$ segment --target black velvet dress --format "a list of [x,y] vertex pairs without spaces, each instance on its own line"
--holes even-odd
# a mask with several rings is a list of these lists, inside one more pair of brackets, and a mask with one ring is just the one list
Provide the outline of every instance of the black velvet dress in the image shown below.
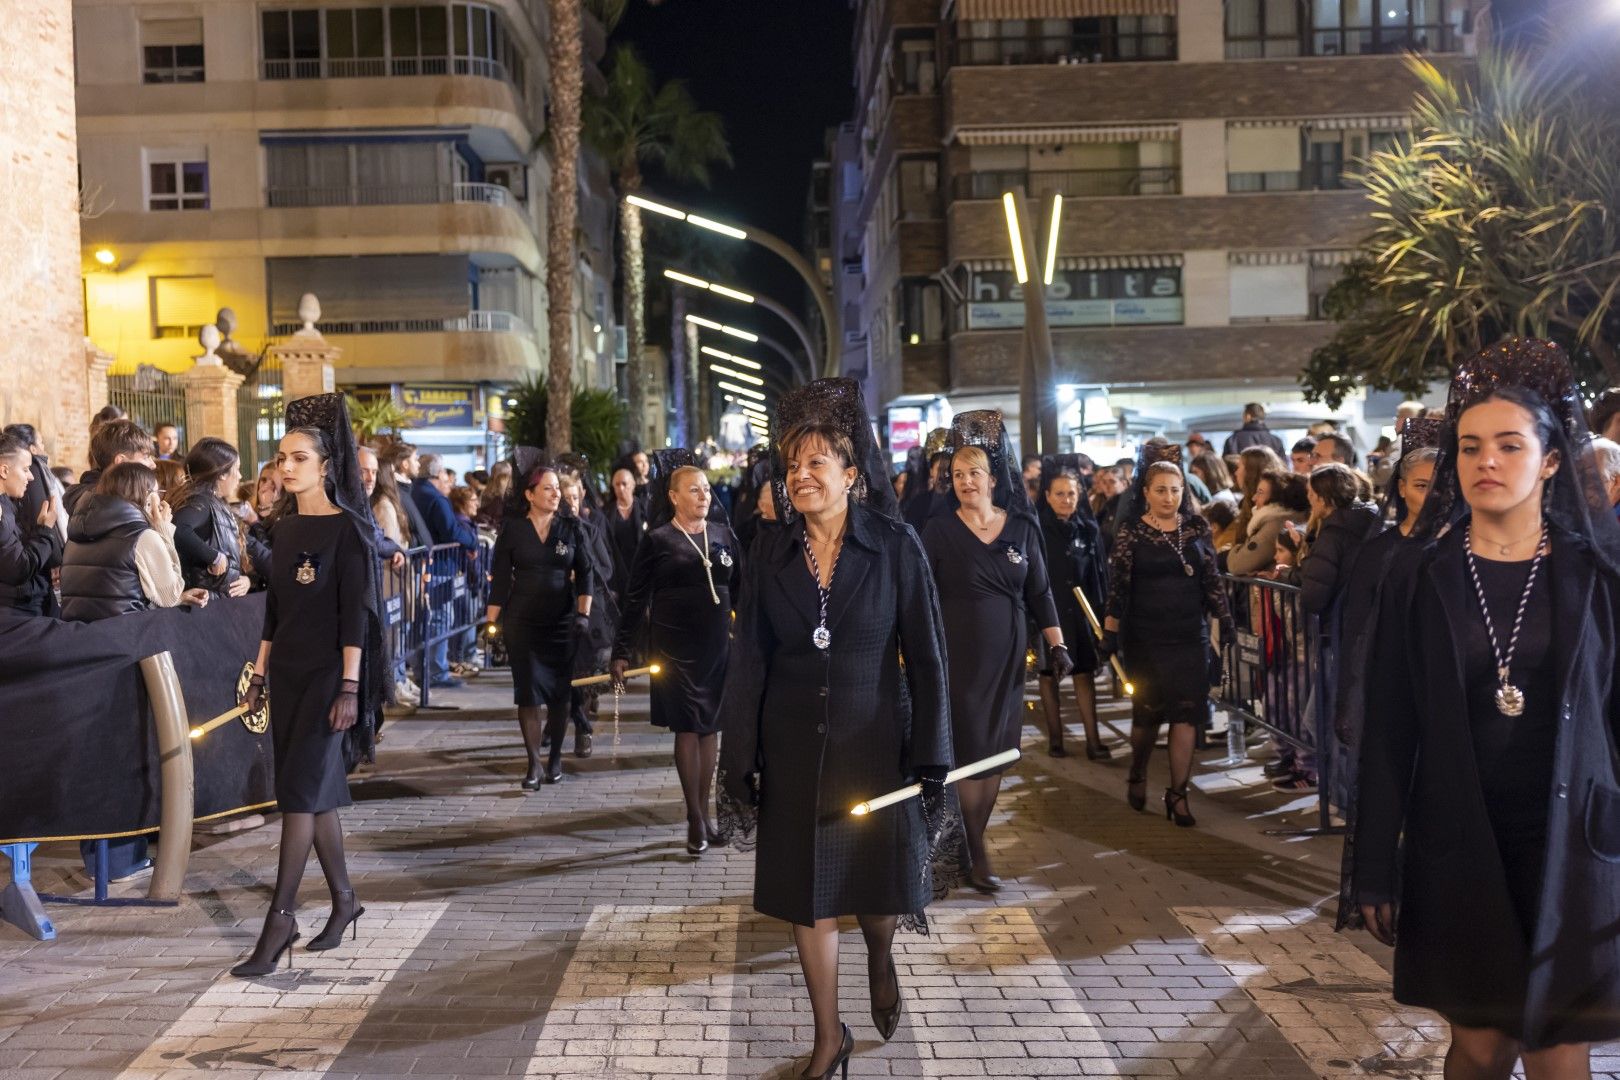
[[[1040,628],[1060,625],[1049,585],[1039,526],[1029,514],[1009,513],[999,536],[989,544],[982,542],[954,511],[932,517],[922,537],[936,583],[951,663],[949,689],[953,749],[958,763],[967,764],[1019,746],[1025,711],[1026,623],[1031,617]],[[982,775],[996,775],[1006,767]]]
[[366,646],[368,547],[347,514],[321,516],[289,515],[277,521],[271,571],[267,592],[263,639],[272,642],[267,675],[277,801],[281,812],[319,813],[350,805],[343,750],[345,735],[331,730],[328,717],[342,678],[342,648]]
[[[707,523],[707,540],[711,569],[706,575],[698,549],[704,542],[703,534],[687,535],[672,521],[647,532],[638,548],[625,594],[613,657],[629,660],[634,652],[636,633],[645,615],[651,632],[650,660],[663,666],[651,686],[651,723],[679,733],[713,734],[717,729],[730,649],[732,598],[742,579],[741,549],[729,526]],[[714,591],[711,595],[708,574],[712,574]]]
[[1042,505],[1039,512],[1051,590],[1064,640],[1078,675],[1094,674],[1099,665],[1095,635],[1073,590],[1079,587],[1099,619],[1106,600],[1106,562],[1100,528],[1087,510],[1079,510],[1067,519],[1059,518],[1049,505]]
[[543,541],[529,517],[509,519],[499,534],[494,551],[489,604],[502,608],[500,619],[508,647],[513,676],[515,703],[521,707],[549,706],[567,708],[570,698],[570,682],[574,664],[573,617],[579,595],[592,595],[590,544],[578,519],[559,513],[553,517],[548,536]]
[[1106,615],[1118,619],[1121,661],[1136,690],[1132,698],[1133,723],[1204,723],[1209,716],[1208,693],[1211,682],[1210,618],[1218,619],[1230,640],[1231,621],[1206,522],[1201,516],[1182,514],[1181,555],[1176,554],[1174,533],[1165,534],[1138,518],[1121,523],[1110,561],[1110,589]]

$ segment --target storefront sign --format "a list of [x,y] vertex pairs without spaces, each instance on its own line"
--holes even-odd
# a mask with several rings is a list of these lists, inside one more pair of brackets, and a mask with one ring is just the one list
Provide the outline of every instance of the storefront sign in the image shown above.
[[[1179,268],[1146,270],[1060,271],[1045,291],[1048,322],[1053,328],[1182,323],[1184,309]],[[1015,329],[1024,326],[1024,293],[1010,271],[991,271],[972,274],[968,302],[968,325],[970,329]]]
[[[889,428],[889,447],[892,452],[904,452],[921,445],[922,440],[921,419],[898,419],[891,412]],[[921,413],[917,410],[908,410],[915,412]]]
[[477,410],[478,394],[474,386],[402,386],[399,391],[399,405],[412,416],[411,427],[420,429],[435,428],[472,428],[481,426],[481,419]]

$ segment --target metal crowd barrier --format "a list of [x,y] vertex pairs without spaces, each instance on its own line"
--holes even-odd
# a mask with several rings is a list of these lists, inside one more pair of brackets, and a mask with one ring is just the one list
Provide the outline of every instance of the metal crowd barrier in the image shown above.
[[1332,722],[1331,650],[1327,649],[1319,617],[1303,611],[1299,587],[1265,579],[1227,576],[1223,579],[1236,628],[1235,640],[1222,642],[1223,680],[1215,696],[1217,707],[1226,710],[1230,722],[1258,725],[1284,744],[1314,757],[1318,779],[1317,828],[1288,831],[1309,834],[1338,832],[1332,822],[1332,793],[1342,761]]
[[431,689],[427,663],[435,646],[459,637],[474,640],[488,600],[488,574],[493,552],[493,543],[481,537],[476,554],[455,543],[407,550],[405,567],[397,572],[385,561],[380,568],[386,641],[395,667],[412,671],[421,691],[420,708],[429,708]]

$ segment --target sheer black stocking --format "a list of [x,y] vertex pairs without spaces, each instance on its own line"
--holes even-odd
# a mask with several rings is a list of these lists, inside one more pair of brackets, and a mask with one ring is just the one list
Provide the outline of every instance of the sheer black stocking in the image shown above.
[[703,742],[715,743],[714,736],[704,736],[690,732],[678,732],[675,736],[675,762],[685,804],[689,843],[704,842],[711,827],[708,821],[707,804],[708,779],[712,774],[712,766],[706,773],[704,767],[709,757]]
[[973,866],[972,879],[979,882],[987,881],[994,873],[984,840],[985,833],[999,792],[1000,775],[987,778],[972,778],[959,781],[957,786],[968,853]]
[[1096,701],[1096,688],[1093,674],[1078,672],[1071,678],[1077,702],[1079,716],[1084,729],[1088,748],[1095,749],[1101,746]]
[[842,1026],[839,1016],[838,993],[839,989],[838,928],[836,918],[818,919],[812,927],[794,925],[793,930],[796,947],[811,1001],[815,1030],[814,1049],[807,1072],[818,1075],[826,1070],[842,1048]]
[[871,989],[871,1004],[874,1010],[884,1010],[893,1008],[899,997],[898,981],[891,979],[892,943],[898,921],[897,916],[872,916],[860,915],[857,919],[866,944],[869,985]]
[[347,872],[341,822],[337,810],[314,815],[313,845],[332,897],[332,913],[319,938],[325,941],[329,931],[341,932],[359,906]]
[[1177,790],[1185,789],[1189,781],[1192,767],[1192,760],[1200,725],[1193,723],[1171,723],[1169,734],[1168,756],[1170,773],[1170,786]]
[[248,963],[255,965],[270,964],[296,930],[296,922],[290,913],[296,911],[297,895],[314,839],[316,815],[305,813],[283,813],[277,875],[269,911]]
[[1048,738],[1049,748],[1058,749],[1063,747],[1065,732],[1062,719],[1059,692],[1059,684],[1055,678],[1049,675],[1042,674],[1038,678],[1038,686]]
[[706,835],[712,844],[718,837],[718,831],[712,819],[710,809],[713,805],[713,791],[717,768],[719,745],[717,734],[699,735],[699,755],[700,781],[699,804]]
[[542,709],[537,706],[518,706],[518,717],[527,757],[527,765],[526,782],[533,784],[538,780],[541,771],[542,731]]
[[543,741],[548,748],[545,772],[548,781],[555,782],[561,779],[562,772],[561,765],[564,737],[571,719],[569,704],[565,701],[559,704],[549,704],[546,708],[546,720]]
[[1132,783],[1145,782],[1149,762],[1160,731],[1161,721],[1156,718],[1150,720],[1134,716],[1129,738],[1131,751],[1130,779]]

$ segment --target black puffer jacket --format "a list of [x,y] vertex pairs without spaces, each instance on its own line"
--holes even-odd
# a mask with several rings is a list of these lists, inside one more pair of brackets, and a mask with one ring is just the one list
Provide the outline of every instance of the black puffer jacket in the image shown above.
[[92,493],[80,502],[78,511],[69,520],[69,537],[61,571],[62,617],[68,621],[91,622],[153,607],[142,588],[136,564],[136,545],[140,535],[152,526],[139,508],[119,497]]
[[54,597],[51,591],[50,569],[60,564],[62,549],[61,534],[54,528],[40,527],[36,521],[20,521],[16,502],[0,493],[0,608],[8,608],[36,615],[55,615]]
[[1384,523],[1376,508],[1369,503],[1357,503],[1334,511],[1322,523],[1297,571],[1297,582],[1301,589],[1301,602],[1307,612],[1321,614],[1328,613],[1340,596],[1353,571],[1356,559],[1365,543],[1383,529]]

